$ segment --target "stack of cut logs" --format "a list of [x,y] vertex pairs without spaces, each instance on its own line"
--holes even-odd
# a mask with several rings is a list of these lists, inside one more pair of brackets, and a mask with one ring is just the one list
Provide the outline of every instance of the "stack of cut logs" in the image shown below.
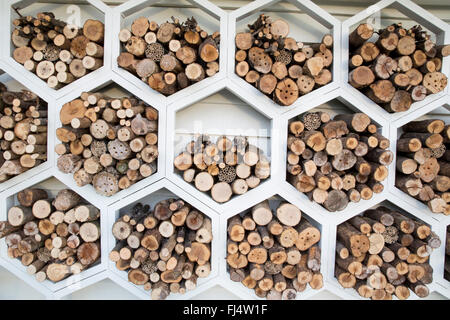
[[428,296],[429,290],[426,285],[431,283],[433,270],[429,263],[429,258],[432,251],[441,245],[441,241],[429,226],[418,220],[410,218],[400,213],[383,206],[365,211],[362,216],[356,216],[337,227],[336,260],[335,275],[339,283],[345,288],[354,288],[361,297],[377,300],[391,300],[393,295],[402,300],[410,297],[410,290],[421,298]]
[[444,278],[450,281],[450,226],[448,226],[447,229],[446,238],[445,259]]
[[325,35],[320,43],[302,43],[289,36],[289,25],[286,21],[279,19],[274,21],[268,16],[261,14],[254,24],[248,25],[249,31],[238,33],[235,38],[236,48],[235,58],[236,62],[235,70],[238,75],[257,88],[263,93],[270,97],[277,103],[284,106],[290,105],[296,101],[299,96],[309,93],[314,89],[325,85],[332,81],[332,74],[329,69],[333,62],[333,37],[329,34]]
[[188,18],[185,22],[181,22],[176,18],[172,17],[172,22],[166,22],[159,25],[154,21],[150,21],[145,17],[140,17],[133,22],[130,30],[122,29],[118,35],[124,50],[119,56],[117,60],[118,65],[136,75],[153,89],[167,96],[187,87],[192,84],[214,75],[219,71],[219,54],[220,32],[214,32],[211,36],[198,25],[194,17]]
[[289,133],[287,143],[287,165],[288,181],[301,192],[306,193],[311,200],[322,205],[329,211],[339,211],[345,209],[349,201],[354,202],[371,199],[374,193],[381,193],[384,188],[382,182],[388,175],[388,165],[393,161],[393,153],[388,150],[390,144],[388,139],[377,133],[377,127],[364,113],[342,114],[336,115],[332,121],[329,114],[325,112],[308,112],[300,116],[289,123]]
[[181,152],[174,160],[174,164],[175,168],[183,173],[183,179],[189,183],[194,183],[195,187],[202,192],[206,192],[210,191],[211,196],[216,202],[221,203],[229,201],[233,194],[238,195],[244,194],[250,189],[257,187],[263,179],[267,179],[270,175],[270,161],[264,154],[262,150],[248,142],[248,138],[243,136],[235,136],[233,141],[225,136],[219,136],[216,142],[212,142],[210,136],[206,135],[195,135],[193,139],[186,145],[185,151]]
[[8,221],[0,221],[0,238],[4,237],[8,248],[8,257],[13,258],[18,258],[26,268],[27,273],[35,276],[36,280],[41,282],[47,279],[56,282],[60,281],[71,275],[78,274],[93,265],[100,257],[100,211],[92,205],[86,204],[79,195],[68,189],[62,189],[53,200],[44,189],[31,188],[20,191],[17,195],[18,205],[10,207],[8,211]]
[[397,172],[395,184],[401,190],[420,201],[426,203],[433,213],[442,213],[446,215],[450,215],[450,192],[448,192],[450,185],[450,150],[446,150],[450,145],[450,125],[445,125],[444,121],[436,119],[429,119],[425,120],[413,121],[402,127],[403,132],[397,142],[397,158],[396,162]]
[[151,290],[151,298],[155,300],[163,300],[171,293],[178,293],[183,294],[187,291],[195,289],[197,285],[197,279],[208,277],[211,271],[211,266],[210,262],[211,252],[210,244],[213,238],[211,219],[180,199],[170,198],[157,203],[152,211],[149,205],[137,204],[127,213],[121,216],[113,225],[112,232],[117,241],[116,245],[110,253],[109,258],[115,263],[118,270],[127,271],[129,281],[136,285],[142,285],[145,290]]
[[72,173],[78,186],[92,184],[98,193],[106,196],[110,196],[155,173],[157,168],[158,146],[157,148],[158,111],[135,97],[110,98],[100,93],[91,93],[83,92],[80,98],[64,104],[60,112],[60,119],[63,126],[56,130],[56,136],[62,143],[56,145],[55,150],[59,157],[57,163],[58,169],[65,173]]
[[321,262],[321,251],[318,244],[321,236],[320,231],[301,216],[301,211],[295,206],[286,202],[278,203],[275,216],[272,212],[269,201],[265,200],[251,208],[249,212],[234,216],[228,222],[227,261],[231,281],[240,282],[246,287],[254,290],[258,297],[274,300],[280,299],[287,300],[295,299],[298,292],[304,291],[308,283],[312,289],[320,289],[323,285],[323,278],[320,272]]
[[3,182],[14,176],[18,175],[38,165],[47,160],[47,103],[39,98],[37,95],[29,91],[13,92],[8,90],[4,84],[0,83],[0,148],[1,152],[0,161],[0,182]]
[[104,25],[101,21],[89,19],[85,22],[82,28],[72,24],[68,24],[55,18],[54,14],[50,12],[41,12],[36,17],[28,16],[21,16],[13,21],[14,30],[11,37],[13,45],[17,48],[13,51],[13,58],[29,71],[34,73],[40,78],[46,81],[49,87],[58,89],[68,84],[94,70],[100,68],[103,64],[103,53]]
[[406,30],[401,23],[393,24],[376,32],[378,36],[376,40],[370,41],[374,33],[373,25],[362,23],[349,36],[350,55],[349,60],[349,68],[352,69],[349,74],[349,84],[366,94],[369,98],[380,105],[389,112],[400,112],[408,110],[413,102],[421,101],[428,95],[443,91],[447,84],[447,77],[441,72],[442,66],[442,58],[450,55],[450,45],[437,45],[431,40],[431,36],[418,25]]

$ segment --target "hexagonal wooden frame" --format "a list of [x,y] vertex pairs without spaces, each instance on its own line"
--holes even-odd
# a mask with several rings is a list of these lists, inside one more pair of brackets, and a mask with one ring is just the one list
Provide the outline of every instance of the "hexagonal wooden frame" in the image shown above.
[[[169,294],[168,299],[180,300],[189,298],[198,294],[214,285],[211,280],[217,277],[219,273],[219,266],[220,262],[218,246],[223,240],[219,231],[219,223],[218,214],[198,200],[179,187],[167,180],[163,179],[127,197],[121,201],[109,207],[107,219],[108,230],[106,236],[108,239],[108,254],[114,248],[116,241],[111,231],[114,223],[118,218],[121,209],[142,199],[158,193],[161,189],[167,189],[171,194],[162,191],[156,198],[168,198],[174,195],[182,199],[201,212],[211,218],[212,224],[213,240],[211,243],[211,274],[206,278],[199,278],[196,288],[183,294]],[[108,265],[109,277],[115,282],[133,294],[142,299],[151,300],[150,291],[145,291],[142,286],[138,286],[128,281],[127,272],[118,270],[113,262],[108,259]]]
[[[59,98],[69,93],[73,90],[79,87],[82,87],[84,83],[95,81],[98,76],[110,69],[111,56],[110,55],[111,51],[110,48],[112,37],[111,33],[105,32],[104,45],[104,62],[103,66],[93,71],[65,86],[57,90],[48,87],[47,83],[41,79],[35,74],[27,70],[20,64],[13,59],[10,54],[12,45],[10,39],[12,15],[12,5],[27,7],[38,0],[6,0],[1,2],[4,7],[2,10],[2,15],[4,26],[2,29],[3,33],[4,45],[1,52],[3,60],[17,70],[18,73],[21,73],[31,81],[39,88],[39,92],[44,92],[54,98]],[[100,0],[85,0],[104,15],[104,20],[105,30],[111,28],[112,24],[112,20],[110,8],[105,3]]]
[[[167,97],[160,93],[150,88],[148,84],[142,81],[136,76],[118,66],[117,62],[117,58],[120,54],[121,46],[118,36],[114,36],[111,47],[112,53],[112,70],[123,77],[126,78],[143,91],[147,91],[153,98],[169,104],[179,99],[190,95],[203,88],[206,88],[216,81],[225,77],[226,63],[227,33],[227,13],[215,5],[205,0],[186,0],[191,4],[200,9],[217,20],[219,20],[221,37],[219,63],[219,72],[211,77],[207,77],[203,80],[197,83],[191,85]],[[124,3],[116,7],[112,11],[114,21],[122,21],[122,16],[128,16],[156,3],[161,2],[161,0],[129,0]],[[121,28],[121,23],[114,23],[112,30],[112,35],[118,35]]]
[[[38,96],[47,102],[48,106],[48,124],[47,147],[47,160],[39,165],[30,169],[19,175],[11,178],[4,182],[0,183],[0,192],[9,188],[20,182],[29,178],[51,167],[54,160],[54,136],[49,133],[54,130],[55,114],[53,111],[55,107],[53,99],[44,93],[43,94],[39,93]],[[33,82],[31,82],[24,78],[22,74],[14,72],[14,70],[8,65],[0,61],[0,67],[5,73],[0,76],[0,81],[8,81],[8,79],[14,80],[26,87],[31,91],[35,93],[40,91],[35,86]]]
[[322,25],[329,29],[331,28],[334,41],[333,46],[333,65],[332,69],[333,79],[330,83],[307,94],[298,98],[291,106],[281,106],[272,100],[256,88],[245,81],[235,73],[235,54],[236,46],[234,41],[236,33],[236,25],[240,20],[268,7],[280,1],[281,0],[263,0],[261,1],[254,1],[234,11],[229,14],[229,27],[228,58],[227,77],[250,92],[256,97],[257,96],[263,100],[267,104],[272,104],[278,113],[284,113],[300,105],[306,101],[317,98],[330,91],[336,89],[340,78],[339,72],[341,49],[340,51],[341,37],[341,24],[336,18],[320,7],[309,0],[288,0],[288,2],[295,6]]
[[[245,207],[237,208],[230,210],[220,216],[220,232],[226,237],[225,242],[220,244],[220,252],[222,256],[226,257],[227,253],[226,249],[228,236],[227,230],[228,226],[228,220],[233,217],[249,209],[255,205],[265,200],[273,197],[280,198],[297,206],[302,212],[302,219],[306,213],[309,222],[319,228],[321,232],[321,238],[319,245],[321,249],[321,252],[329,252],[328,249],[329,242],[327,236],[323,237],[322,235],[328,233],[328,227],[323,216],[312,216],[303,209],[303,202],[298,201],[298,197],[292,197],[289,193],[284,190],[279,190],[278,192],[273,189],[270,192],[264,195],[245,203]],[[224,280],[221,284],[230,291],[242,298],[247,300],[254,299],[263,301],[267,299],[258,297],[252,289],[247,288],[241,283],[231,281],[229,274],[226,259],[221,259],[220,272],[221,270],[220,278]],[[325,289],[325,284],[327,280],[324,270],[328,270],[328,257],[323,254],[321,256],[321,271],[323,278],[324,286],[317,290],[313,289],[308,285],[304,291],[297,294],[296,300],[304,300],[317,294]]]
[[[450,43],[450,25],[439,19],[418,5],[409,0],[382,0],[346,20],[342,24],[342,31],[341,46],[342,50],[341,55],[341,85],[345,87],[360,99],[373,106],[374,109],[387,119],[392,120],[397,120],[408,114],[413,113],[418,110],[437,99],[446,95],[449,91],[449,84],[444,91],[436,94],[429,95],[422,101],[413,103],[410,109],[404,112],[390,113],[385,110],[366,96],[360,91],[352,87],[348,82],[348,73],[349,45],[348,41],[351,27],[372,15],[373,13],[378,12],[387,7],[395,9],[427,28],[436,35],[437,44]],[[442,71],[449,79],[450,75],[450,56],[443,59]]]
[[[383,0],[349,19],[342,24],[310,1],[288,0],[298,6],[302,1],[304,11],[334,26],[335,34],[335,56],[332,83],[300,98],[293,106],[280,108],[255,88],[251,90],[235,79],[234,70],[234,39],[236,18],[277,2],[274,0],[257,0],[233,12],[228,13],[204,0],[189,0],[193,5],[201,8],[209,14],[220,18],[221,32],[221,68],[218,74],[167,98],[154,92],[144,83],[131,74],[118,70],[116,65],[119,24],[115,23],[122,12],[157,1],[131,0],[118,7],[109,7],[100,0],[86,0],[105,13],[105,25],[107,29],[105,41],[105,62],[102,72],[88,74],[83,80],[56,91],[50,88],[38,78],[24,72],[10,61],[9,45],[0,47],[0,68],[44,99],[49,102],[48,162],[0,185],[0,218],[6,218],[6,199],[18,191],[53,176],[81,195],[102,210],[102,258],[107,260],[110,247],[115,243],[110,230],[117,210],[160,189],[165,188],[183,198],[212,217],[214,231],[213,250],[213,270],[211,276],[201,281],[198,288],[183,295],[171,295],[170,299],[187,299],[218,284],[241,298],[252,299],[257,298],[247,288],[230,280],[226,267],[226,228],[227,218],[276,194],[296,205],[306,214],[322,225],[322,273],[324,277],[324,286],[320,291],[308,290],[298,295],[298,299],[307,299],[322,291],[329,291],[343,299],[360,299],[358,294],[342,289],[335,279],[333,274],[336,230],[338,224],[386,199],[431,225],[445,243],[445,228],[450,222],[449,217],[427,213],[423,204],[407,197],[394,186],[395,170],[395,159],[389,169],[389,175],[383,193],[341,212],[331,213],[319,205],[312,203],[285,180],[286,174],[285,156],[286,152],[287,122],[292,117],[333,99],[338,98],[364,113],[383,127],[383,134],[391,140],[391,150],[395,150],[398,127],[440,106],[450,103],[449,89],[438,95],[428,97],[421,105],[399,115],[387,113],[347,83],[348,71],[345,66],[348,49],[348,31],[350,27],[373,12],[390,5],[398,6],[402,12],[428,27],[445,31],[445,42],[450,43],[449,26],[409,0]],[[96,194],[94,188],[78,188],[71,176],[60,173],[56,167],[56,158],[52,151],[56,142],[55,132],[58,122],[58,113],[63,103],[80,96],[80,92],[98,88],[112,81],[158,109],[160,118],[158,135],[160,152],[157,173],[110,198]],[[181,184],[182,178],[173,172],[173,143],[176,112],[223,89],[230,91],[272,121],[271,144],[271,177],[257,188],[257,192],[251,191],[224,204],[220,205],[191,185]],[[5,256],[5,242],[0,240],[0,264],[41,293],[48,299],[64,298],[73,292],[107,278],[111,279],[140,298],[149,300],[150,294],[141,290],[118,275],[109,262],[105,261],[82,274],[80,281],[72,282],[64,280],[51,288],[39,283],[25,273],[22,265]],[[443,278],[444,246],[433,252],[431,260],[434,271],[434,281],[430,286],[430,291],[435,291],[450,299],[450,282]],[[1,19],[0,38],[4,43],[10,43],[10,6],[15,0],[0,1],[0,15]],[[445,58],[443,69],[446,74],[450,74],[450,58]]]
[[[97,198],[107,204],[111,204],[125,197],[130,194],[135,192],[154,182],[159,180],[164,176],[165,170],[165,154],[164,150],[165,144],[166,108],[164,104],[154,103],[148,93],[140,90],[113,72],[109,71],[103,76],[97,78],[94,84],[88,84],[81,88],[74,89],[71,93],[58,100],[56,104],[57,108],[56,112],[57,114],[55,121],[55,128],[61,127],[61,123],[59,117],[59,111],[64,104],[79,97],[83,91],[96,91],[110,84],[115,84],[134,95],[140,99],[148,103],[158,110],[158,151],[157,170],[154,174],[135,183],[127,189],[121,190],[115,194],[109,197],[103,196],[97,193],[91,184],[81,187],[77,186],[74,180],[72,174],[65,174],[61,172],[56,168],[55,176],[73,189],[74,191],[82,193],[86,192],[95,193]],[[55,156],[54,164],[55,168],[59,156]],[[55,136],[55,145],[60,142]]]
[[[107,208],[101,201],[99,201],[89,193],[82,193],[76,192],[84,199],[98,208],[101,212],[100,226],[101,230],[101,237],[100,241],[101,247],[101,257],[99,263],[83,271],[78,275],[72,275],[67,278],[56,283],[46,280],[41,283],[37,282],[34,276],[26,273],[26,269],[18,259],[12,259],[8,257],[6,242],[0,241],[0,261],[2,266],[17,276],[25,282],[48,298],[58,298],[85,287],[100,278],[98,275],[106,270],[107,250],[107,239],[106,234],[107,230],[106,217]],[[51,169],[49,169],[29,178],[24,181],[13,186],[0,194],[0,220],[7,220],[7,214],[8,208],[14,204],[14,197],[20,191],[33,186],[54,176]],[[60,182],[64,182],[57,178]]]

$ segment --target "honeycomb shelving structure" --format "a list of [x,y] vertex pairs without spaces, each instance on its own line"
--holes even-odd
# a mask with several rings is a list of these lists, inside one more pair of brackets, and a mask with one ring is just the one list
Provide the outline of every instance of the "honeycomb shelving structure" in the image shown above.
[[[175,195],[185,200],[209,216],[213,223],[212,270],[210,277],[200,280],[198,287],[184,295],[170,295],[169,299],[189,299],[217,285],[243,299],[257,299],[250,290],[230,280],[226,264],[227,221],[231,217],[266,199],[276,196],[295,205],[321,228],[322,268],[324,284],[320,291],[308,290],[297,295],[297,299],[313,298],[317,293],[330,292],[343,299],[359,299],[358,295],[341,288],[333,276],[337,225],[362,212],[381,203],[390,203],[430,225],[445,243],[446,228],[450,223],[449,216],[433,214],[421,203],[407,196],[395,187],[395,159],[389,169],[389,176],[384,182],[384,191],[370,200],[350,205],[344,211],[331,213],[309,200],[286,181],[286,140],[288,121],[298,115],[335,100],[350,112],[358,110],[367,114],[381,129],[381,133],[388,138],[394,152],[399,128],[404,124],[427,114],[440,107],[449,108],[450,103],[449,86],[441,93],[428,97],[404,113],[389,114],[347,83],[348,36],[354,25],[386,7],[396,9],[437,35],[437,43],[450,43],[450,26],[409,0],[383,0],[371,6],[342,23],[311,1],[289,0],[287,4],[331,31],[334,37],[334,59],[332,83],[298,99],[291,107],[280,107],[257,90],[246,85],[234,74],[234,36],[246,18],[265,10],[280,1],[270,0],[256,0],[234,11],[226,11],[205,0],[180,0],[183,10],[168,5],[168,16],[161,16],[166,4],[161,1],[143,0],[128,0],[117,6],[109,6],[100,0],[85,0],[81,6],[81,19],[92,16],[93,12],[102,16],[105,24],[105,60],[102,68],[59,90],[52,90],[36,76],[28,72],[11,58],[10,30],[15,6],[34,6],[35,11],[57,9],[63,19],[68,17],[65,11],[71,4],[68,0],[46,2],[27,0],[5,0],[0,2],[0,39],[5,45],[0,48],[0,69],[5,71],[0,80],[11,79],[27,87],[49,103],[48,146],[49,161],[0,185],[0,217],[5,219],[7,206],[14,194],[23,189],[49,179],[59,181],[79,194],[89,202],[101,209],[102,261],[76,278],[70,277],[56,284],[38,284],[7,256],[5,242],[0,240],[0,265],[49,299],[65,299],[76,291],[108,278],[140,299],[149,299],[150,294],[131,284],[107,259],[109,250],[115,245],[110,228],[120,210],[138,201],[152,201],[153,197]],[[159,145],[158,172],[110,198],[98,195],[92,187],[77,187],[71,176],[60,173],[56,167],[56,155],[52,151],[56,142],[55,129],[59,126],[58,113],[63,104],[79,96],[81,92],[99,90],[114,83],[159,110]],[[177,113],[190,110],[189,107],[221,91],[227,91],[238,98],[270,122],[270,143],[271,177],[256,189],[220,205],[191,185],[182,184],[173,169],[174,143]],[[197,12],[200,20],[205,15],[215,22],[214,28],[221,31],[220,58],[220,71],[215,75],[166,98],[131,74],[118,68],[116,60],[120,49],[118,34],[121,27],[127,26],[128,18],[142,11],[151,18],[155,3],[157,9],[155,19],[159,23],[169,20],[171,15],[192,15],[191,10]],[[445,250],[442,244],[432,255],[431,261],[434,272],[434,281],[429,289],[450,299],[450,282],[444,279],[444,262]],[[444,59],[442,72],[450,78],[450,56]]]

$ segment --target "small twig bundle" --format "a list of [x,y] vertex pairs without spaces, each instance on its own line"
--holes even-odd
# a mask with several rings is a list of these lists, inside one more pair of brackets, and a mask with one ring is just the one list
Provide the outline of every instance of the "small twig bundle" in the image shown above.
[[308,112],[289,122],[287,146],[287,165],[288,181],[301,192],[306,193],[311,200],[322,205],[329,211],[340,211],[346,208],[349,201],[356,202],[372,198],[373,194],[382,192],[384,188],[382,182],[388,177],[388,165],[393,161],[393,153],[388,150],[390,144],[388,139],[377,133],[377,127],[366,114],[360,113],[335,115],[333,121],[327,112]]
[[236,73],[271,98],[277,103],[284,106],[290,105],[296,101],[299,96],[307,94],[314,89],[328,84],[332,79],[332,74],[329,69],[333,62],[332,48],[333,44],[333,37],[329,34],[325,35],[320,43],[302,43],[289,36],[289,25],[286,21],[279,19],[274,21],[262,13],[254,24],[248,26],[250,31],[238,33],[235,38],[236,48],[235,58],[236,62]]
[[47,160],[47,103],[32,92],[25,90],[18,92],[9,91],[5,85],[0,83],[0,158],[0,182],[3,182],[32,168],[37,166]]
[[98,193],[106,196],[110,196],[155,173],[157,168],[158,149],[157,145],[158,137],[158,111],[144,102],[133,96],[118,98],[110,98],[100,93],[90,93],[84,92],[81,97],[65,104],[60,111],[60,119],[63,126],[56,130],[56,136],[62,143],[56,145],[55,150],[59,157],[57,163],[58,169],[65,173],[72,173],[78,186],[92,184]]
[[54,282],[60,281],[73,274],[78,274],[93,265],[100,259],[100,212],[95,206],[88,204],[76,193],[68,189],[61,190],[54,199],[50,198],[45,189],[32,188],[21,191],[17,194],[18,205],[10,207],[8,211],[8,221],[0,221],[0,238],[5,237],[9,257],[21,259],[22,264],[27,267],[26,272],[31,275],[35,275],[37,281],[41,282],[48,279]]
[[16,48],[13,53],[13,58],[28,70],[47,82],[48,86],[54,89],[58,89],[68,84],[94,70],[100,68],[103,64],[103,56],[104,24],[100,21],[90,19],[86,20],[82,28],[56,19],[54,14],[50,12],[37,13],[37,17],[27,16],[21,16],[13,21],[14,29],[11,36],[12,42]]
[[178,170],[183,173],[183,179],[187,182],[194,183],[196,188],[202,192],[206,192],[210,191],[212,197],[216,202],[221,203],[229,201],[233,194],[238,195],[244,194],[250,189],[257,187],[261,180],[267,179],[270,175],[270,160],[264,155],[264,151],[253,145],[248,143],[248,137],[236,136],[231,140],[225,136],[220,136],[214,144],[208,135],[196,135],[187,145],[184,151],[174,158],[174,167]]
[[172,22],[166,22],[159,25],[154,21],[150,21],[145,17],[140,17],[134,21],[131,27],[131,31],[123,28],[118,35],[124,50],[117,59],[119,67],[126,69],[139,77],[153,89],[167,96],[215,74],[219,71],[219,58],[220,32],[214,32],[211,36],[198,25],[193,17],[182,23],[176,18],[172,17]]
[[393,24],[377,31],[378,37],[375,41],[369,41],[374,33],[373,26],[367,23],[362,23],[349,36],[350,53],[349,62],[350,71],[349,76],[349,84],[366,94],[370,99],[379,104],[389,112],[400,112],[408,110],[413,102],[420,101],[430,94],[434,94],[443,91],[447,84],[447,77],[441,72],[442,64],[442,58],[450,55],[450,45],[437,45],[431,40],[431,36],[418,25],[406,30],[401,23]]
[[297,292],[303,292],[309,284],[312,289],[320,289],[323,285],[323,278],[320,272],[321,264],[321,250],[317,244],[320,240],[321,235],[319,229],[313,226],[301,215],[301,211],[295,206],[286,202],[279,203],[275,214],[272,213],[269,201],[265,200],[251,208],[248,212],[244,212],[229,219],[228,224],[227,259],[228,269],[231,281],[240,282],[249,289],[254,289],[257,296],[273,300],[279,299],[288,300],[296,299]]
[[116,245],[110,253],[109,257],[111,261],[115,262],[117,269],[128,272],[128,280],[136,285],[143,285],[145,290],[151,290],[151,298],[157,300],[166,299],[170,293],[184,293],[189,290],[195,289],[197,285],[197,279],[208,277],[211,271],[210,259],[211,255],[210,244],[213,238],[211,219],[180,199],[170,198],[157,203],[152,211],[149,205],[136,204],[129,213],[122,215],[113,225],[112,232],[117,241]]
[[445,125],[444,121],[437,119],[428,119],[426,120],[413,121],[403,126],[403,132],[397,142],[397,156],[396,165],[397,171],[395,185],[401,190],[420,201],[427,204],[430,210],[434,213],[442,213],[446,215],[450,215],[450,194],[448,191],[450,187],[450,151],[446,148],[450,146],[450,125]]
[[432,251],[441,245],[441,241],[429,226],[418,220],[410,218],[384,206],[380,206],[375,209],[366,210],[361,216],[356,216],[337,227],[336,260],[335,275],[339,283],[345,288],[354,288],[360,296],[374,300],[391,300],[393,295],[402,300],[410,297],[410,290],[421,298],[428,296],[429,290],[426,285],[432,282],[433,270],[429,263],[429,258]]

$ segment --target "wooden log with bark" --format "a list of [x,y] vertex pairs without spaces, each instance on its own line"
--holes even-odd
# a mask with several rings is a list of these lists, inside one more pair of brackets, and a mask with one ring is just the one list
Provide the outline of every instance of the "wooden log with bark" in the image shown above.
[[175,169],[182,175],[184,180],[189,183],[193,183],[198,190],[209,193],[214,200],[219,203],[223,203],[229,201],[233,195],[240,195],[258,186],[262,180],[269,178],[271,171],[270,160],[265,156],[264,151],[249,142],[248,137],[240,136],[236,136],[232,138],[220,135],[214,143],[211,136],[204,134],[195,134],[185,148],[185,149],[176,156],[173,162]]
[[393,153],[388,150],[389,141],[377,132],[377,128],[367,115],[360,113],[336,115],[332,121],[329,114],[325,112],[308,112],[292,119],[289,123],[287,145],[287,177],[289,182],[299,191],[307,194],[310,199],[320,204],[329,211],[340,211],[346,208],[349,202],[358,202],[362,199],[369,200],[376,193],[382,192],[384,187],[381,183],[388,177],[388,165],[393,161]]
[[450,147],[445,121],[438,119],[424,119],[409,122],[402,127],[403,131],[399,138],[397,146],[397,163],[396,179],[395,184],[397,188],[427,205],[430,211],[434,213],[440,213],[446,215],[450,215],[450,206],[447,194],[450,187],[450,181],[449,158],[445,156],[447,148]]
[[[431,39],[431,35],[419,25],[407,29],[400,23],[391,24],[385,28],[374,31],[372,26],[366,23],[362,23],[350,34],[349,41],[350,50],[349,63],[349,83],[362,92],[369,98],[389,112],[402,112],[408,110],[413,103],[425,99],[427,95],[443,91],[447,85],[447,77],[441,70],[442,58],[450,54],[450,45],[437,46]],[[373,34],[378,36],[371,41]],[[438,46],[442,54],[438,54]]]
[[106,196],[111,196],[120,191],[128,188],[135,183],[155,173],[157,169],[158,147],[158,111],[144,102],[133,96],[118,98],[111,98],[99,93],[83,92],[80,97],[63,105],[59,114],[62,126],[56,130],[56,136],[62,142],[56,145],[55,150],[59,157],[57,161],[57,168],[64,173],[73,174],[74,179],[78,186],[92,184],[97,193]]
[[210,35],[198,25],[194,16],[181,23],[178,18],[172,17],[172,22],[165,22],[159,25],[154,21],[149,21],[146,17],[141,17],[132,22],[131,30],[125,28],[120,31],[119,35],[122,51],[117,60],[119,67],[131,72],[149,85],[153,89],[166,96],[173,94],[180,90],[205,78],[215,75],[219,70],[220,32],[215,32]]
[[[319,289],[324,285],[321,272],[320,230],[311,224],[301,213],[297,207],[287,202],[272,200],[266,200],[254,206],[246,212],[228,219],[227,263],[231,281],[240,282],[249,289],[254,289],[257,296],[278,299],[295,299],[297,292],[303,291],[308,284],[314,289]],[[279,294],[269,294],[273,290]]]
[[310,92],[314,89],[324,86],[332,81],[331,66],[333,62],[333,37],[329,34],[324,35],[320,43],[305,44],[297,41],[293,37],[288,37],[289,31],[289,24],[281,19],[274,20],[262,13],[254,23],[248,25],[249,30],[237,33],[235,38],[236,50],[236,66],[235,71],[237,75],[244,79],[280,105],[285,106],[293,104],[297,98]]
[[35,17],[29,16],[17,18],[13,22],[13,27],[11,39],[14,46],[13,59],[24,66],[26,70],[35,73],[38,77],[47,82],[48,86],[54,89],[59,89],[90,72],[99,68],[103,65],[103,57],[104,25],[100,20],[87,19],[82,27],[67,23],[56,18],[52,12],[41,12]]
[[[13,252],[10,258],[18,258],[26,268],[26,272],[31,275],[35,275],[38,283],[47,279],[54,282],[60,281],[71,275],[76,274],[93,266],[100,260],[100,210],[87,203],[71,189],[62,189],[53,197],[47,190],[38,188],[23,189],[15,195],[19,204],[8,207],[8,221],[0,221],[0,238],[5,237],[9,252]],[[75,210],[81,211],[81,215],[71,217]],[[82,213],[88,209],[88,218],[84,218]]]
[[130,210],[122,214],[112,226],[112,232],[117,242],[109,255],[110,260],[116,263],[117,269],[128,272],[128,280],[136,285],[147,287],[151,290],[152,299],[163,300],[171,293],[184,293],[195,288],[197,283],[197,278],[207,278],[211,271],[211,244],[213,240],[212,223],[211,219],[200,212],[181,199],[167,198],[156,203],[154,208],[140,203],[135,204]]
[[41,99],[34,93],[27,90],[23,90],[19,92],[9,91],[6,85],[0,83],[0,182],[3,182],[32,168],[37,166],[47,160],[47,102]]
[[[429,262],[429,255],[433,249],[429,240],[433,239],[440,243],[440,239],[432,235],[431,228],[423,222],[415,218],[411,218],[382,205],[375,208],[367,210],[360,215],[353,218],[337,227],[336,259],[335,274],[338,281],[344,288],[354,288],[361,297],[378,300],[385,296],[394,294],[400,300],[407,299],[410,295],[410,290],[422,298],[428,296],[428,289],[426,285],[431,283],[433,270]],[[405,226],[411,222],[412,233],[405,233]],[[379,228],[385,225],[390,225],[385,228]]]

